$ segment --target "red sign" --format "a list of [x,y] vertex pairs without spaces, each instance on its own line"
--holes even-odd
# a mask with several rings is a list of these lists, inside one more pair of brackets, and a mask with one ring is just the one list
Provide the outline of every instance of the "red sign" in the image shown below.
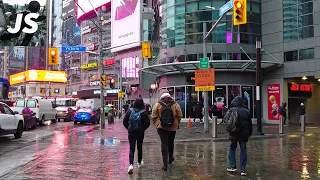
[[104,66],[107,66],[115,64],[115,59],[110,59],[108,60],[104,60],[103,62]]
[[280,114],[278,112],[279,107],[281,106],[280,101],[280,84],[269,84],[268,87],[268,119],[271,120],[279,120]]
[[313,92],[313,88],[312,84],[302,84],[292,83],[290,87],[290,91],[303,92]]

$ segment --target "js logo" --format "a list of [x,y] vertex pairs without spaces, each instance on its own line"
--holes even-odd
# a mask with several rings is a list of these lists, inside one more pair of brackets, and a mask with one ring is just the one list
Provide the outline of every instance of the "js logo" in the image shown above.
[[[0,41],[5,41],[10,40],[14,38],[19,38],[22,32],[26,33],[22,43],[21,42],[20,46],[28,46],[34,34],[38,29],[38,25],[37,22],[40,22],[46,20],[46,16],[41,16],[38,13],[40,9],[40,3],[36,1],[31,1],[28,6],[29,11],[25,11],[21,13],[11,15],[9,18],[10,21],[15,22],[15,27],[13,28],[9,26],[7,30],[10,34],[2,34],[0,37]],[[15,44],[18,45],[20,44]]]
[[31,28],[25,27],[22,30],[22,32],[29,34],[31,34],[35,33],[38,29],[38,24],[32,19],[37,19],[40,15],[36,13],[30,13],[25,16],[21,13],[22,14],[17,14],[17,18],[16,20],[15,27],[14,29],[10,27],[7,29],[9,33],[13,34],[17,33],[21,30],[22,22],[24,21],[25,24],[31,26]]

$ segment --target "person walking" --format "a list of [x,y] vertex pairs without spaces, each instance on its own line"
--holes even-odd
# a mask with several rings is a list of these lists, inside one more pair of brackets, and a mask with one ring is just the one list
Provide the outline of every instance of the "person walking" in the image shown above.
[[280,108],[280,114],[283,118],[283,122],[285,126],[286,125],[287,115],[287,103],[283,102],[282,101],[282,106]]
[[137,143],[138,157],[138,168],[144,167],[144,163],[142,157],[142,146],[144,138],[144,133],[146,129],[150,126],[150,119],[148,114],[144,109],[144,104],[143,99],[139,98],[135,100],[133,104],[133,108],[130,108],[127,112],[124,117],[123,122],[124,127],[128,130],[128,137],[130,146],[129,161],[129,165],[128,172],[130,175],[133,171],[134,165],[133,167],[135,148]]
[[299,122],[301,126],[302,120],[302,116],[306,114],[305,107],[304,103],[301,103],[299,107]]
[[227,130],[229,133],[229,138],[231,142],[229,149],[229,153],[228,157],[229,165],[231,167],[227,168],[228,173],[229,172],[233,172],[237,171],[236,164],[235,152],[237,147],[238,142],[240,146],[240,166],[241,176],[247,176],[246,169],[247,155],[246,146],[249,138],[252,134],[252,123],[251,116],[249,110],[245,108],[244,101],[242,97],[238,96],[233,99],[231,103],[233,107],[229,109],[224,118],[227,125]]
[[173,99],[169,93],[163,93],[160,98],[159,102],[154,105],[152,112],[152,117],[153,123],[155,126],[160,137],[161,141],[161,150],[162,154],[163,164],[162,170],[167,171],[168,164],[172,164],[174,160],[173,151],[174,153],[174,141],[176,133],[176,132],[179,128],[182,116],[182,112],[180,106]]
[[200,123],[202,123],[202,116],[203,118],[202,111],[202,107],[199,102],[198,102],[194,109],[194,117],[193,121],[194,123],[196,119],[199,118],[200,119]]

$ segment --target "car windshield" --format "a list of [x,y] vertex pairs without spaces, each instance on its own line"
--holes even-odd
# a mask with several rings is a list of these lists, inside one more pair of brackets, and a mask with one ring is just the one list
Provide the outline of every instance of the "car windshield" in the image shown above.
[[27,103],[27,107],[31,108],[35,108],[36,106],[36,101],[34,100],[28,100]]
[[82,108],[77,111],[79,112],[86,112],[91,113],[92,111],[92,109],[84,108]]
[[24,107],[25,105],[25,101],[23,100],[17,100],[16,105],[16,107]]

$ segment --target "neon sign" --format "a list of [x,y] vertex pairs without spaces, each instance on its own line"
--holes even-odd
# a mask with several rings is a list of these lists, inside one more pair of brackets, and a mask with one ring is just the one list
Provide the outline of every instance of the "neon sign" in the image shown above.
[[312,84],[302,84],[292,83],[290,87],[290,91],[301,92],[313,92],[313,88]]

